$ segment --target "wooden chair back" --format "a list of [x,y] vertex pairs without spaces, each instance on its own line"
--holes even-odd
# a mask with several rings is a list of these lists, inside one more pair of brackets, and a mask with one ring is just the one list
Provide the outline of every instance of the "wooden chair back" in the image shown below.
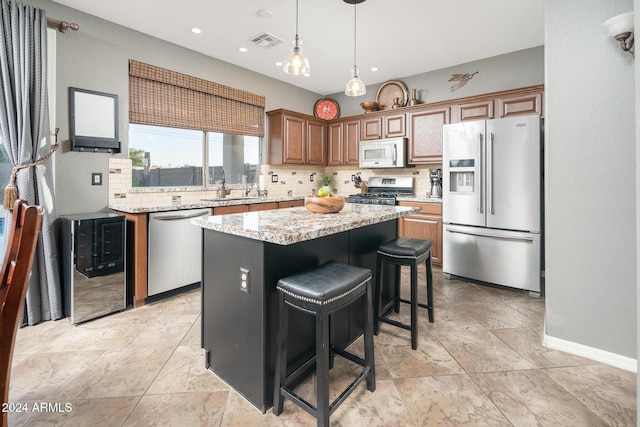
[[[30,206],[23,200],[18,199],[14,205],[13,216],[10,233],[0,278],[0,371],[2,377],[0,383],[0,393],[3,403],[8,403],[9,382],[14,345],[18,326],[23,307],[38,236],[42,228],[43,210],[40,206]],[[2,411],[0,425],[3,427],[7,425],[7,411]]]

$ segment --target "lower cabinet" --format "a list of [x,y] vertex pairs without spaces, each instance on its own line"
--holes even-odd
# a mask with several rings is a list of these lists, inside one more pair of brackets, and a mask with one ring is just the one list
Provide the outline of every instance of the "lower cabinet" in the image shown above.
[[249,207],[249,212],[260,211],[276,209],[279,209],[278,202],[267,202],[265,203],[258,203],[250,204]]
[[219,206],[213,208],[213,215],[220,215],[249,212],[249,204],[243,204],[241,205]]
[[297,200],[273,202],[267,202],[247,204],[213,207],[213,215],[220,215],[268,210],[304,206],[304,199]]
[[282,201],[278,202],[278,208],[287,208],[304,206],[304,199],[299,199],[301,200]]
[[442,234],[443,230],[442,221],[442,205],[439,203],[431,203],[409,202],[401,201],[397,203],[400,206],[417,207],[422,208],[420,212],[400,218],[398,221],[398,237],[405,237],[423,239],[432,241],[432,265],[442,266]]

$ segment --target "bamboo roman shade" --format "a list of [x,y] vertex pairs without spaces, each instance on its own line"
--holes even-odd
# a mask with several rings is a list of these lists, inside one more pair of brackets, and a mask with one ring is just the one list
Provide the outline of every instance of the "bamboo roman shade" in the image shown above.
[[264,136],[264,97],[209,81],[136,61],[129,60],[129,121],[133,123],[243,135]]

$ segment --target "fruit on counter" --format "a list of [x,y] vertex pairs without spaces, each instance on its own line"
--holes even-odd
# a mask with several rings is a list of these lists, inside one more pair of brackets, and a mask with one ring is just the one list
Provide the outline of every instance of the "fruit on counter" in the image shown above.
[[325,197],[330,195],[330,193],[326,188],[322,187],[321,186],[318,190],[317,195],[319,197]]

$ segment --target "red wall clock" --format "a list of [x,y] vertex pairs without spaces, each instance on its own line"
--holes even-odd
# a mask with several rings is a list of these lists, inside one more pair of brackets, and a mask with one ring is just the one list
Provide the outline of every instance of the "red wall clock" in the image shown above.
[[319,118],[327,120],[332,120],[338,118],[340,114],[340,108],[338,103],[334,99],[328,98],[322,98],[316,102],[314,108],[314,115]]

